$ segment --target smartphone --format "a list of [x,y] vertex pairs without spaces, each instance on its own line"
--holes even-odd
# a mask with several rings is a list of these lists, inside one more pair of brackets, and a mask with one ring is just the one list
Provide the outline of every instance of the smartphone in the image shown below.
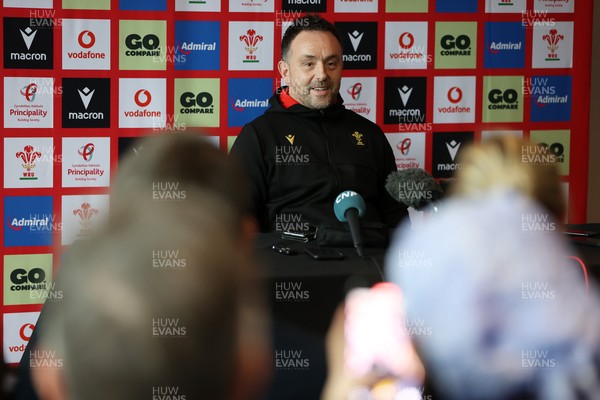
[[302,242],[307,242],[311,240],[314,240],[316,236],[316,230],[310,230],[306,231],[286,231],[282,233],[282,238],[288,240],[292,240]]
[[595,236],[599,233],[592,231],[580,230],[576,230],[570,229],[563,232],[566,235],[570,236],[585,237],[590,237]]
[[357,288],[350,291],[346,297],[345,308],[345,347],[344,360],[347,373],[351,376],[359,378],[373,373],[382,378],[394,377],[405,384],[411,382],[412,386],[420,384],[424,378],[424,368],[416,352],[406,328],[406,320],[402,292],[399,286],[392,283],[387,282],[378,284],[371,288]]
[[340,260],[344,258],[344,254],[337,250],[332,248],[312,246],[305,247],[305,252],[311,257],[316,260]]

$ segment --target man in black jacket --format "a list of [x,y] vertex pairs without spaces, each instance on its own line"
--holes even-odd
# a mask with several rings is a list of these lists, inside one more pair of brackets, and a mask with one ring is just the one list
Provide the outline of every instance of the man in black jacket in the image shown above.
[[264,114],[245,126],[236,140],[231,152],[242,164],[248,175],[253,209],[263,231],[307,230],[320,224],[335,225],[337,221],[333,209],[335,197],[344,190],[352,190],[363,196],[367,207],[363,221],[374,223],[385,223],[394,228],[406,213],[406,208],[391,198],[384,188],[385,181],[389,173],[396,170],[393,152],[382,131],[376,124],[345,108],[339,92],[342,67],[342,46],[339,34],[332,24],[318,16],[309,15],[295,20],[287,30],[282,40],[282,59],[278,64],[278,69],[287,87],[279,88],[270,100],[270,107]]

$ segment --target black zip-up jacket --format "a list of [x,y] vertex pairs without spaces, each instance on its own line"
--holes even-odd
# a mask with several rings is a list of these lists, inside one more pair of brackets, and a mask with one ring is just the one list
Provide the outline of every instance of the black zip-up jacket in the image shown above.
[[252,213],[258,218],[262,231],[306,230],[306,224],[317,226],[321,224],[338,225],[333,209],[334,200],[343,190],[352,190],[363,196],[368,210],[362,220],[377,223],[387,223],[392,229],[407,213],[406,208],[391,197],[386,191],[384,186],[388,173],[397,170],[392,150],[381,129],[374,123],[344,107],[340,96],[336,104],[322,110],[311,109],[299,104],[286,108],[282,105],[276,92],[270,99],[270,108],[261,116],[244,126],[231,149],[232,156],[238,159],[248,176],[251,196]]

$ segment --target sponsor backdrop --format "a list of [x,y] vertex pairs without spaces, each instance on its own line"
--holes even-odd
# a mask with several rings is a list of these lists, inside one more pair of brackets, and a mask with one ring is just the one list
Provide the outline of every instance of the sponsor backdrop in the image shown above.
[[62,252],[75,241],[86,237],[107,213],[110,203],[107,193],[121,153],[132,146],[135,137],[172,131],[194,132],[200,127],[211,142],[227,152],[243,124],[264,112],[274,89],[281,83],[275,70],[282,33],[292,20],[306,12],[318,12],[334,22],[342,34],[345,69],[341,92],[347,106],[382,127],[394,150],[398,168],[420,167],[428,170],[437,178],[449,178],[459,166],[456,158],[468,142],[477,142],[504,131],[545,144],[543,153],[523,155],[533,160],[555,159],[559,162],[569,207],[569,222],[584,222],[586,205],[592,2],[580,0],[132,0],[3,0],[0,39],[3,78],[0,82],[3,105],[0,120],[3,173],[0,240],[3,261],[2,288],[2,333],[4,362],[18,363],[45,300],[49,294]]

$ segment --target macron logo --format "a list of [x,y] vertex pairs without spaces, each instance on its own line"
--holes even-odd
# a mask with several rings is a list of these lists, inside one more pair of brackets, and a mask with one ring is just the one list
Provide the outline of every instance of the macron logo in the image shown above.
[[351,33],[348,33],[349,38],[351,42],[353,48],[356,53],[361,41],[364,34],[364,33],[360,33],[356,30]]
[[398,91],[402,101],[404,107],[406,107],[407,104],[411,95],[413,88],[408,88],[405,84],[402,88],[398,88]]
[[30,50],[30,48],[37,32],[37,30],[33,30],[29,27],[27,27],[24,31],[20,30],[21,35],[25,43],[28,50]]
[[450,141],[452,142],[447,142],[446,145],[452,160],[454,163],[456,155],[460,147],[461,143],[454,140]]
[[92,98],[95,91],[95,88],[94,90],[90,90],[90,89],[86,87],[82,90],[78,90],[79,95],[86,110],[87,110],[90,102]]

